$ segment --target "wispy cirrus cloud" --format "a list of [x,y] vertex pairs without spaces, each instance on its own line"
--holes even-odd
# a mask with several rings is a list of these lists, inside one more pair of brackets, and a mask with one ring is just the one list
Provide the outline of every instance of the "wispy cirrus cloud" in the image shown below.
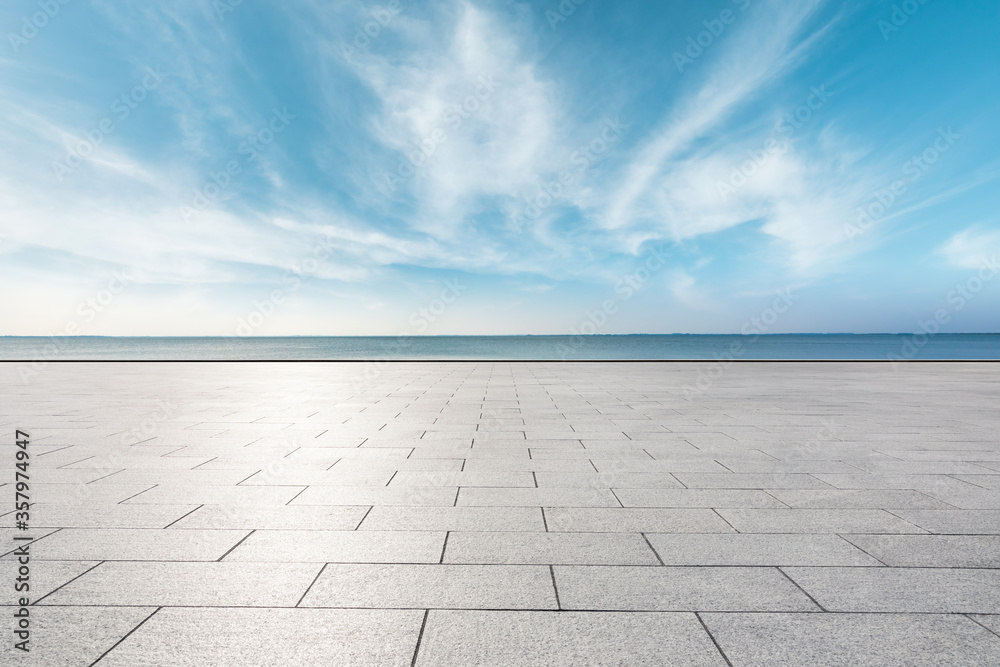
[[1000,229],[993,228],[983,225],[974,225],[955,234],[951,237],[937,250],[951,265],[965,269],[978,269],[987,264],[995,265],[1000,254]]
[[605,213],[605,225],[614,228],[629,224],[634,218],[646,218],[662,207],[649,204],[647,198],[663,178],[671,160],[697,140],[716,128],[742,105],[757,96],[803,57],[806,49],[815,44],[815,40],[803,39],[802,33],[808,21],[823,4],[823,0],[812,0],[796,4],[792,9],[772,3],[757,7],[750,23],[729,38],[730,42],[719,47],[724,50],[704,82],[674,109],[669,110],[663,123],[629,166],[618,189],[611,197]]

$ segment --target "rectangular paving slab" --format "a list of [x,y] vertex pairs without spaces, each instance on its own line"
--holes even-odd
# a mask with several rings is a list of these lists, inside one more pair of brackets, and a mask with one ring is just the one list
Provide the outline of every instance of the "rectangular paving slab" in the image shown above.
[[442,565],[328,564],[299,606],[308,607],[421,608],[510,609],[557,609],[556,600],[549,568],[542,566]]
[[1000,535],[1000,510],[967,510],[951,509],[949,510],[892,510],[895,515],[932,533],[945,534],[977,534]]
[[847,534],[842,537],[890,566],[909,567],[982,568],[1000,568],[1000,536],[988,535],[853,535]]
[[561,608],[571,610],[656,611],[818,611],[816,604],[776,568],[726,567],[604,567],[554,566],[554,574]]
[[92,560],[103,561],[120,560],[214,561],[219,559],[249,534],[248,530],[182,530],[140,529],[70,529],[62,530],[33,547],[33,557],[43,560]]
[[152,664],[197,667],[205,665],[281,665],[308,667],[325,664],[364,667],[379,665],[390,667],[407,667],[411,664],[424,613],[420,611],[311,609],[191,609],[163,608],[113,650],[98,664],[123,667]]
[[452,532],[448,536],[444,559],[448,563],[519,564],[636,565],[655,565],[659,563],[655,554],[641,535],[629,534],[521,532],[515,533],[493,532]]
[[541,508],[523,507],[418,507],[378,506],[371,509],[358,529],[363,530],[410,530],[451,531],[545,531],[545,526]]
[[991,614],[1000,613],[1000,570],[973,569],[901,568],[833,568],[788,567],[783,570],[827,611],[843,612],[950,613],[970,613]]
[[1000,665],[1000,638],[962,616],[915,614],[867,614],[703,613],[701,618],[733,666],[793,665],[797,667],[819,667],[829,665],[893,665],[913,667],[937,667],[943,665]]
[[305,563],[146,562],[106,562],[57,590],[40,603],[44,605],[176,606],[291,607],[297,603],[321,569],[319,564]]
[[731,525],[711,509],[609,508],[557,508],[543,508],[548,530],[555,532],[592,532],[601,533],[630,532],[708,533],[712,532],[727,533],[735,532]]
[[784,508],[787,506],[771,494],[760,490],[696,489],[679,489],[615,488],[615,493],[624,507],[698,508]]
[[376,563],[439,563],[445,539],[445,533],[437,531],[356,531],[288,530],[261,530],[254,532],[225,557],[226,562],[278,562],[291,563],[361,562]]
[[813,534],[670,534],[647,533],[647,538],[665,565],[691,565],[770,566],[794,565],[831,566],[878,566],[882,563],[837,535]]
[[740,532],[747,533],[817,533],[860,532],[883,533],[924,533],[922,529],[884,510],[848,509],[735,509],[728,508],[718,510],[719,514]]
[[590,665],[596,667],[669,664],[678,667],[725,667],[726,663],[694,614],[678,613],[557,612],[519,611],[475,611],[431,610],[415,664],[419,667],[465,667],[471,665],[516,665],[546,667],[553,665]]
[[[47,667],[73,667],[92,664],[130,632],[156,611],[156,607],[89,606],[33,607],[30,611],[30,629],[29,654],[14,648],[13,633],[0,644],[0,663],[7,665],[35,665]],[[9,607],[3,613],[8,614]]]
[[204,505],[169,526],[169,530],[182,529],[219,529],[232,528],[258,530],[354,530],[370,510],[371,506],[266,506]]

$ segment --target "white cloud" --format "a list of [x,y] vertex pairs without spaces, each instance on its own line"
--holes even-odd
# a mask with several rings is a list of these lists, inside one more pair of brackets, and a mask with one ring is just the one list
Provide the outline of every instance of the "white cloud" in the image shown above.
[[500,20],[468,2],[460,2],[455,24],[439,32],[412,31],[427,42],[409,46],[405,56],[378,56],[371,52],[358,59],[358,73],[377,95],[381,108],[369,124],[376,139],[394,152],[390,162],[375,167],[376,179],[385,189],[387,174],[395,191],[386,190],[392,198],[411,193],[418,209],[411,223],[418,229],[442,237],[453,237],[483,205],[482,200],[493,197],[506,198],[521,190],[535,190],[541,175],[549,170],[559,111],[553,101],[553,85],[541,79],[534,65],[520,56],[517,41]]
[[954,235],[937,250],[954,266],[973,270],[981,268],[984,264],[989,262],[996,263],[1000,250],[1000,230],[985,228],[981,226],[972,226]]

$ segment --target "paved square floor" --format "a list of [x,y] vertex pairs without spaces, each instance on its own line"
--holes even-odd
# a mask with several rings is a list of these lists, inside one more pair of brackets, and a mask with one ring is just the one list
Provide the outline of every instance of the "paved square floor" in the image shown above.
[[[1000,363],[924,363],[893,367],[886,363],[546,363],[540,362],[250,363],[130,363],[51,363],[24,383],[17,363],[0,363],[0,470],[0,572],[4,620],[0,663],[47,665],[718,665],[998,665],[1000,653]],[[36,538],[30,545],[30,655],[13,649],[17,535]],[[15,429],[30,433],[30,530],[15,529]]]

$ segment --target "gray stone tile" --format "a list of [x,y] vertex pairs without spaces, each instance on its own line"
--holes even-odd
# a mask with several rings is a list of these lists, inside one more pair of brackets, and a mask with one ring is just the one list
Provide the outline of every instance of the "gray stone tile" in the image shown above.
[[335,467],[330,470],[306,470],[299,468],[283,468],[276,466],[268,470],[261,471],[247,478],[239,484],[243,486],[295,486],[299,487],[310,486],[372,486],[385,487],[393,476],[395,471],[385,470],[350,471]]
[[1000,615],[977,615],[970,615],[970,617],[980,624],[986,627],[999,636],[1000,636]]
[[658,565],[658,559],[640,534],[625,534],[520,532],[512,533],[490,532],[454,532],[449,534],[444,554],[444,563],[494,564],[559,564],[582,565]]
[[979,488],[967,483],[955,480],[955,484],[963,484],[961,488],[935,488],[924,491],[929,495],[959,509],[1000,510],[1000,490]]
[[40,466],[34,466],[30,476],[31,481],[35,484],[88,484],[102,478],[113,477],[118,474],[122,474],[123,468],[117,468],[112,470],[60,469],[47,469]]
[[[78,560],[62,561],[47,560],[43,562],[34,560],[29,563],[30,570],[27,583],[30,590],[19,592],[15,590],[15,582],[18,576],[20,564],[15,556],[11,555],[0,561],[0,574],[4,581],[10,582],[10,597],[4,600],[4,604],[12,604],[24,594],[33,602],[41,598],[97,565],[99,561],[82,561]],[[31,547],[28,551],[32,557],[39,544]]]
[[685,473],[680,472],[676,476],[687,488],[751,489],[828,489],[830,485],[810,475],[802,474],[741,474],[733,473],[711,474]]
[[278,506],[248,507],[233,505],[204,505],[169,527],[169,530],[180,529],[236,529],[253,530],[257,529],[278,530],[354,530],[369,510],[370,506],[337,506],[333,507],[311,506]]
[[90,528],[163,528],[197,508],[197,505],[132,505],[122,504],[87,506],[77,506],[43,503],[34,503],[31,509],[31,525],[39,527]]
[[9,635],[0,645],[0,663],[8,665],[36,665],[48,667],[72,667],[91,664],[129,632],[155,611],[155,607],[104,607],[96,606],[74,607],[35,607],[30,608],[31,630],[28,653],[15,649],[13,635]]
[[861,509],[893,509],[897,508],[916,509],[950,509],[948,505],[918,491],[910,490],[848,490],[831,489],[827,490],[770,490],[771,495],[793,508],[812,509],[846,509],[850,508]]
[[936,667],[940,665],[984,665],[1000,663],[1000,639],[961,616],[898,614],[793,614],[783,613],[745,614],[706,613],[701,616],[713,636],[734,666],[773,666],[818,667],[828,665],[870,665],[908,667]]
[[124,470],[103,478],[92,483],[96,485],[112,484],[117,485],[132,485],[147,486],[156,485],[177,486],[181,485],[188,486],[233,486],[256,472],[256,468],[245,467],[241,469],[229,470],[179,470],[175,469],[163,470]]
[[391,563],[435,563],[439,561],[444,544],[445,534],[441,532],[419,531],[385,531],[261,530],[254,533],[226,556],[225,562],[283,562],[306,563],[343,562]]
[[605,473],[656,473],[667,474],[676,472],[695,473],[709,473],[714,472],[725,473],[725,469],[711,458],[686,458],[678,459],[670,458],[658,460],[636,454],[627,457],[621,456],[617,453],[612,454],[606,451],[600,453],[590,450],[594,467],[599,471]]
[[890,475],[952,475],[959,479],[966,475],[971,476],[987,475],[990,471],[974,463],[950,461],[902,461],[881,460],[877,461],[871,461],[859,465],[869,472]]
[[648,489],[616,488],[615,493],[625,507],[704,508],[783,508],[787,506],[768,493],[760,490],[698,489]]
[[462,488],[458,494],[457,506],[477,506],[568,507],[621,507],[611,490],[601,489],[555,487],[551,488]]
[[539,488],[565,487],[580,488],[602,488],[606,489],[615,488],[684,488],[670,473],[599,473],[592,471],[588,473],[564,473],[542,472],[535,474]]
[[957,474],[952,476],[962,481],[984,488],[996,490],[1000,488],[1000,474]]
[[302,487],[285,486],[263,487],[235,486],[160,485],[152,488],[125,501],[126,504],[135,505],[158,504],[231,504],[247,506],[266,505],[274,506],[286,504],[301,491]]
[[[660,471],[656,468],[652,457],[640,449],[631,449],[625,448],[612,450],[604,449],[599,450],[593,449],[567,449],[545,448],[531,448],[531,458],[540,460],[549,459],[558,459],[579,460],[588,459],[612,460],[620,463],[623,468],[628,467],[631,463],[637,467],[622,471]],[[647,463],[652,465],[646,466]]]
[[107,655],[99,664],[124,667],[143,665],[168,664],[180,667],[199,667],[207,665],[275,665],[308,667],[325,664],[361,667],[376,665],[391,667],[409,667],[423,618],[423,611],[379,610],[298,609],[178,609],[164,608]]
[[529,472],[500,471],[496,472],[440,472],[418,471],[400,471],[394,476],[389,484],[389,488],[404,487],[432,487],[436,486],[453,487],[535,487],[533,475]]
[[416,565],[328,564],[301,603],[302,607],[423,608],[500,609],[557,609],[549,568],[542,566],[494,565]]
[[372,508],[358,529],[391,531],[408,530],[458,531],[545,531],[545,526],[541,509],[529,507],[393,507],[382,506]]
[[627,532],[700,533],[731,533],[735,530],[716,513],[708,509],[630,508],[545,508],[544,512],[549,532],[593,532],[616,533]]
[[727,461],[741,461],[745,462],[758,461],[763,463],[770,462],[776,462],[775,457],[767,454],[762,451],[730,440],[731,445],[723,447],[719,446],[707,447],[703,445],[697,448],[684,440],[684,444],[646,444],[642,447],[655,459],[667,461],[680,461],[688,459],[699,461],[714,461],[718,463],[718,459],[723,459]]
[[922,529],[883,510],[849,509],[721,509],[717,511],[741,533],[923,533]]
[[469,665],[549,666],[554,665],[589,665],[595,667],[630,665],[655,665],[668,664],[678,667],[722,667],[726,664],[693,614],[670,613],[467,611],[433,610],[429,613],[416,665],[420,667],[465,667]]
[[463,470],[463,464],[468,472],[469,467],[462,458],[445,459],[441,458],[431,459],[401,459],[371,460],[342,458],[329,470],[337,472],[357,472],[380,471],[386,470],[391,472],[400,471],[418,471],[457,472]]
[[[132,484],[126,484],[120,485],[108,483],[109,484],[31,484],[31,497],[34,502],[43,502],[47,504],[57,504],[75,507],[98,505],[111,505],[119,503],[131,497],[149,490],[154,485]],[[174,504],[189,504],[193,501],[189,500],[180,501]]]
[[302,462],[306,461],[325,462],[331,465],[342,459],[358,461],[374,461],[383,462],[394,460],[406,459],[414,449],[412,444],[406,442],[406,446],[366,448],[301,447],[287,454],[286,460],[293,462]]
[[983,448],[979,449],[964,447],[956,449],[944,448],[939,447],[935,449],[923,450],[891,449],[881,449],[882,453],[902,460],[919,461],[962,461],[983,463],[996,462],[1000,461],[1000,449]]
[[369,487],[313,487],[307,488],[291,502],[289,506],[310,505],[330,506],[335,505],[446,506],[454,506],[458,487],[410,487],[386,488]]
[[495,457],[489,458],[467,459],[463,470],[471,472],[493,472],[506,471],[587,473],[593,472],[594,469],[589,460],[567,459],[510,459]]
[[952,509],[950,510],[891,510],[894,514],[932,533],[947,534],[985,534],[1000,535],[1000,510],[966,510]]
[[961,492],[967,490],[978,490],[975,486],[946,475],[921,474],[880,474],[860,473],[858,474],[816,474],[815,477],[838,489],[909,489],[927,492]]
[[130,470],[189,470],[210,461],[212,457],[165,457],[156,453],[151,453],[144,455],[138,455],[130,452],[120,455],[112,455],[100,454],[78,461],[66,466],[65,469],[93,469],[108,472],[119,468]]
[[323,566],[313,563],[160,562],[106,562],[68,584],[40,602],[41,605],[75,605],[148,606],[291,607],[295,605]]
[[[817,611],[816,605],[776,568],[703,567],[606,567],[556,566],[553,570],[562,609],[573,610],[642,611]],[[875,568],[851,568],[863,571]]]
[[844,538],[889,566],[912,567],[984,568],[1000,568],[1000,536],[916,535],[848,535]]
[[215,561],[250,533],[245,530],[173,530],[151,529],[64,529],[40,542],[32,548],[34,558],[45,560],[81,560],[85,561],[130,560]]
[[719,463],[733,473],[766,474],[774,473],[789,474],[834,473],[859,473],[858,468],[842,461],[820,460],[804,460],[778,461],[766,459],[751,459],[729,458],[719,458]]
[[979,613],[994,614],[1000,612],[1000,571],[976,569],[896,568],[787,567],[783,570],[827,611],[846,612],[946,613]]
[[688,566],[707,565],[748,566],[878,566],[882,564],[837,535],[757,534],[662,534],[650,533],[646,535],[665,565]]

